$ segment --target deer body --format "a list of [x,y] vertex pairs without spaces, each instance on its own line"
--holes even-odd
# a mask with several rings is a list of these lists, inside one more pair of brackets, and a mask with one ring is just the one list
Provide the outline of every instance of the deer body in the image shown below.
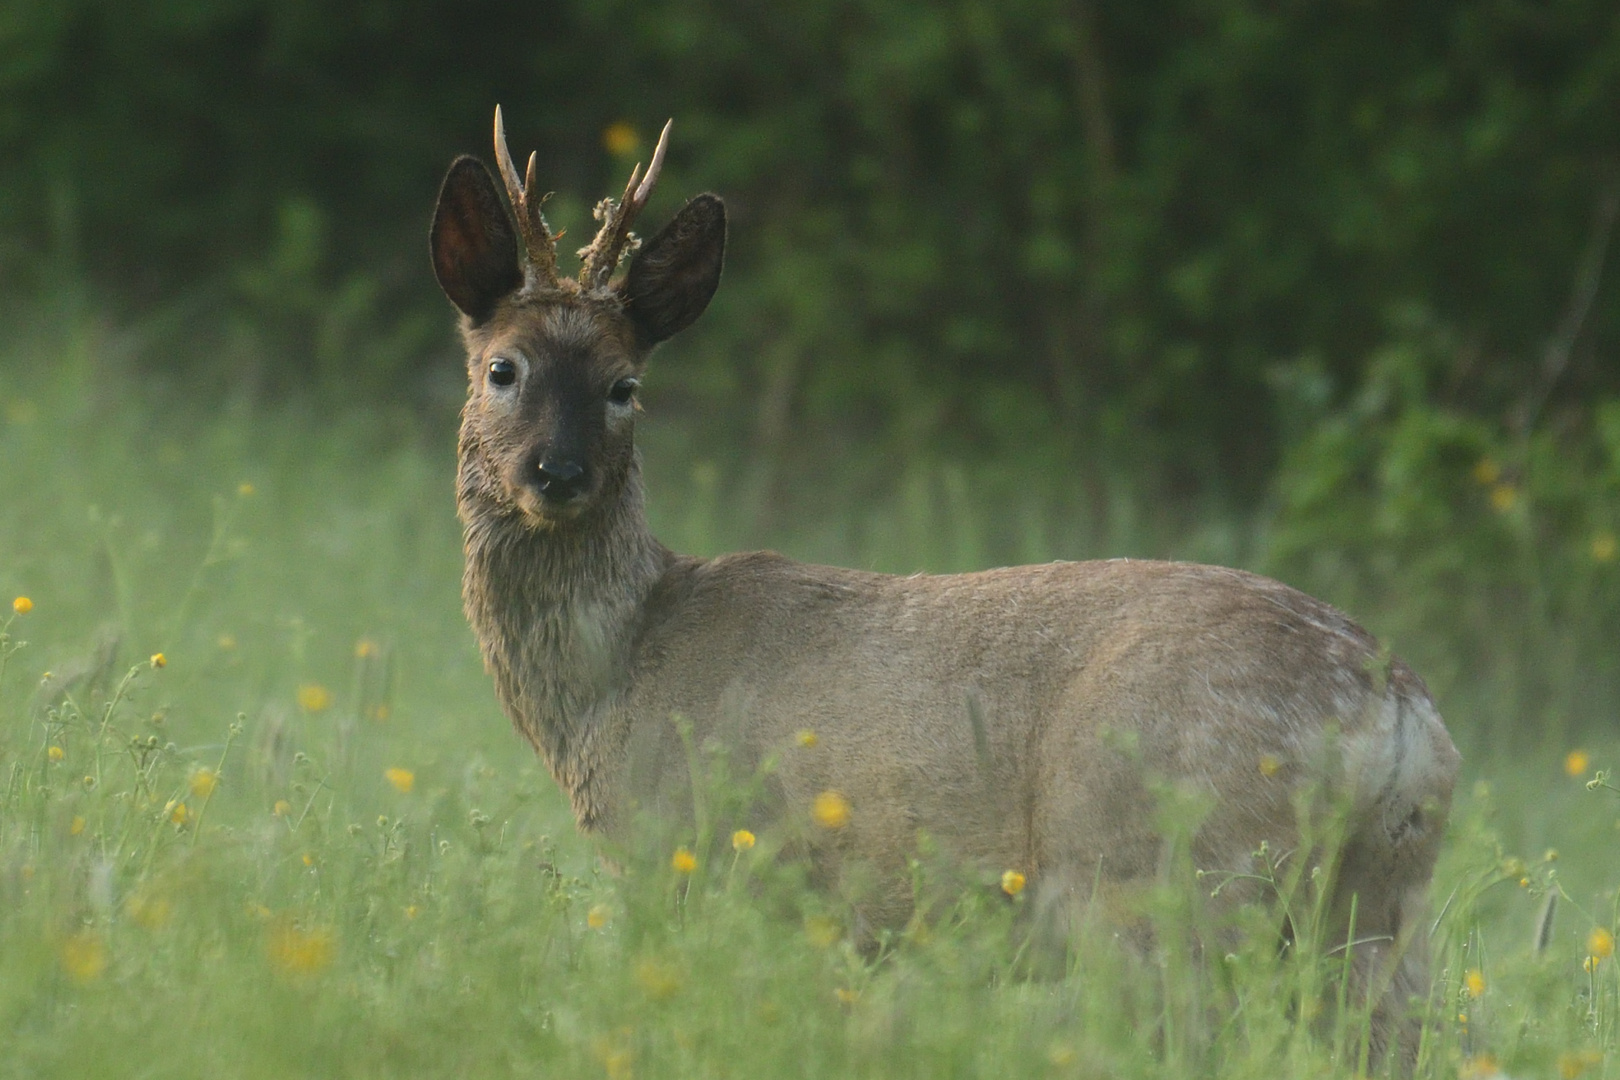
[[[898,577],[794,562],[767,552],[702,560],[670,553],[648,531],[633,435],[634,393],[649,350],[700,315],[719,282],[725,210],[714,196],[699,196],[634,256],[623,279],[610,278],[664,154],[661,141],[647,180],[613,204],[577,282],[556,277],[552,238],[526,185],[511,166],[497,116],[497,156],[518,218],[515,233],[488,172],[471,157],[457,160],[445,182],[433,228],[434,269],[463,318],[471,384],[461,430],[458,505],[466,536],[465,605],[505,711],[545,760],[585,830],[620,836],[636,812],[676,809],[691,786],[673,717],[687,718],[696,742],[723,744],[743,769],[778,754],[766,811],[802,815],[819,791],[838,790],[854,809],[846,828],[821,831],[820,856],[834,867],[857,864],[877,869],[862,914],[878,925],[904,922],[912,899],[905,866],[921,831],[969,867],[1022,870],[1047,895],[1085,900],[1097,884],[1150,880],[1162,863],[1150,782],[1171,782],[1202,797],[1209,808],[1192,841],[1195,866],[1243,871],[1262,842],[1281,852],[1298,844],[1297,791],[1315,778],[1347,796],[1350,818],[1336,890],[1356,899],[1357,970],[1386,969],[1389,1003],[1420,987],[1422,962],[1405,948],[1433,867],[1459,759],[1421,681],[1339,612],[1289,587],[1244,572],[1197,565],[1120,560],[1009,568],[962,575]],[[1331,744],[1333,776],[1313,777]],[[1381,1002],[1380,1039],[1396,1023]],[[795,733],[814,731],[814,747],[796,747]]]

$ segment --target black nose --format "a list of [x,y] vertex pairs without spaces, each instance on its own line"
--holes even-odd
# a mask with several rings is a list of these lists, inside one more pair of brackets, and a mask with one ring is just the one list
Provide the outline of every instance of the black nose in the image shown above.
[[579,493],[585,484],[585,469],[571,460],[542,460],[538,465],[539,489],[546,499],[556,501],[567,501]]

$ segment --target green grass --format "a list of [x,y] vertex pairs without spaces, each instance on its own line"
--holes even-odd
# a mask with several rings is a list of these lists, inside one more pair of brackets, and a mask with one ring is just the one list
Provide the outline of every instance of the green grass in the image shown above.
[[[918,859],[926,915],[867,955],[850,945],[847,903],[809,888],[770,830],[747,852],[666,824],[619,878],[603,875],[544,770],[499,714],[458,608],[459,534],[451,508],[452,423],[424,434],[400,418],[140,405],[93,360],[103,340],[91,334],[0,369],[0,597],[28,596],[33,610],[6,616],[0,691],[0,1076],[1354,1076],[1364,1027],[1355,1009],[1336,1010],[1329,943],[1278,951],[1275,913],[1251,909],[1229,955],[1195,964],[1186,949],[1199,881],[1173,873],[1144,903],[1160,947],[1147,959],[1117,948],[1106,925],[1082,930],[1068,975],[1030,978],[1019,932],[1024,903]],[[1614,958],[1583,971],[1591,931],[1616,926],[1620,800],[1565,774],[1561,745],[1534,756],[1470,759],[1434,892],[1435,985],[1426,1003],[1420,1075],[1606,1076],[1615,1073],[1620,991]],[[653,465],[655,525],[681,547],[721,546],[736,533],[705,466],[670,459]],[[924,479],[893,504],[862,508],[871,545],[846,557],[900,569],[972,558],[973,506],[960,504],[957,554],[915,547]],[[837,556],[837,529],[826,527],[803,550]],[[1561,896],[1545,943],[1532,940],[1551,893]],[[669,863],[678,843],[701,854],[690,876]],[[1613,746],[1591,748],[1593,768],[1615,762]]]

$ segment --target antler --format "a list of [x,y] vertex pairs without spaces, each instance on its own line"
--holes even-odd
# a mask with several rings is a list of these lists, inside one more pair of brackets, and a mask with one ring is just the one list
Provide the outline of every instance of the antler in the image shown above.
[[633,251],[640,242],[633,239],[630,228],[648,200],[661,171],[672,124],[671,119],[664,126],[645,176],[641,176],[639,163],[634,167],[622,198],[616,202],[610,198],[602,200],[595,209],[593,216],[603,223],[592,243],[578,253],[583,262],[579,277],[582,288],[589,291],[605,285],[627,249]]
[[558,284],[555,240],[563,234],[552,235],[542,213],[542,207],[550,193],[535,196],[537,154],[531,153],[527,163],[525,181],[519,180],[507,143],[501,108],[497,104],[494,116],[494,143],[496,159],[514,211],[527,255],[527,260],[545,284],[555,288]]

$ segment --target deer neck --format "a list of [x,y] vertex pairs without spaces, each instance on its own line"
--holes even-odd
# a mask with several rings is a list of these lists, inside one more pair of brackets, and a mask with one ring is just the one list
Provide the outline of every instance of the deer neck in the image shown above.
[[536,529],[517,515],[496,513],[463,483],[459,502],[465,529],[464,604],[504,708],[519,732],[530,740],[570,799],[582,827],[601,825],[605,812],[607,773],[625,743],[624,719],[615,708],[629,681],[633,648],[648,596],[669,565],[672,554],[653,538],[646,521],[639,461],[635,462],[620,497],[589,517],[554,529]]

